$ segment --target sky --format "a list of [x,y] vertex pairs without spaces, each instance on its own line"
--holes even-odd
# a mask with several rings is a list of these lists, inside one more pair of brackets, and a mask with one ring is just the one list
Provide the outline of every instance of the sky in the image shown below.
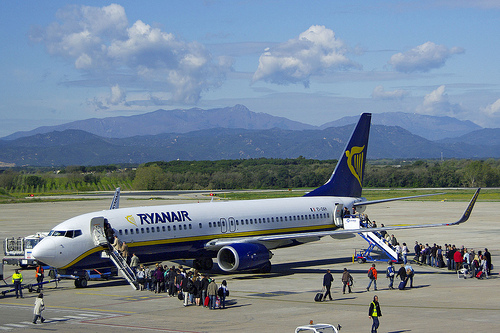
[[256,112],[262,112],[313,125],[320,125],[344,117],[362,113],[403,112],[452,117],[472,121],[483,127],[500,127],[500,2],[495,0],[320,1],[269,0],[141,1],[14,1],[0,0],[0,120],[0,137],[46,125],[56,125],[82,119],[137,115],[161,109],[219,108],[241,104]]

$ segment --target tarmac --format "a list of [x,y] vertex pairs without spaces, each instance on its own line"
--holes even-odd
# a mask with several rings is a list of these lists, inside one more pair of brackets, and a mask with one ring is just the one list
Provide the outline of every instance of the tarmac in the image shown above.
[[[16,299],[12,292],[0,298],[0,331],[27,332],[34,330],[76,332],[142,331],[161,332],[294,332],[295,327],[313,322],[320,323],[340,324],[343,332],[370,332],[371,321],[368,317],[368,307],[374,295],[378,295],[382,313],[379,332],[496,332],[500,326],[500,281],[496,267],[499,248],[500,223],[497,216],[500,206],[500,202],[481,202],[481,194],[469,221],[458,226],[397,231],[396,236],[400,243],[406,242],[412,251],[415,242],[443,245],[447,243],[483,251],[486,246],[492,254],[494,267],[492,277],[483,280],[458,278],[456,272],[413,264],[415,271],[414,288],[402,291],[388,289],[388,281],[385,277],[386,262],[375,262],[379,273],[377,291],[366,292],[368,263],[360,264],[352,260],[355,250],[366,248],[368,244],[358,236],[342,240],[326,237],[319,241],[291,248],[274,250],[272,271],[268,274],[223,274],[215,264],[210,274],[219,283],[226,279],[230,293],[227,309],[211,310],[198,306],[183,307],[182,302],[163,293],[157,294],[147,291],[135,291],[122,279],[103,281],[90,281],[86,289],[76,289],[71,279],[47,285],[44,290],[46,309],[43,314],[47,321],[43,324],[32,325],[34,301],[38,294],[24,291],[24,298]],[[25,236],[38,231],[46,231],[66,219],[83,213],[108,209],[112,195],[94,200],[0,205],[0,238],[11,236]],[[366,213],[380,225],[424,224],[459,220],[468,202],[446,202],[399,201],[370,206]],[[133,197],[122,197],[120,207],[187,202],[200,199],[199,194],[190,197],[166,197],[162,200],[139,200]],[[314,302],[314,296],[321,288],[325,270],[330,268],[335,279],[332,288],[333,301]],[[354,277],[353,293],[342,294],[341,272],[345,266]],[[35,271],[23,270],[24,283],[35,283]],[[15,266],[4,266],[4,278],[9,284]]]

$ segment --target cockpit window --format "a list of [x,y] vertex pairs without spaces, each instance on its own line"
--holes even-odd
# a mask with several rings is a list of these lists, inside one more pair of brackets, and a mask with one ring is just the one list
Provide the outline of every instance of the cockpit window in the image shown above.
[[48,236],[55,236],[53,237],[64,236],[70,238],[74,238],[79,236],[82,235],[82,231],[80,230],[71,230],[63,231],[55,230],[51,230]]

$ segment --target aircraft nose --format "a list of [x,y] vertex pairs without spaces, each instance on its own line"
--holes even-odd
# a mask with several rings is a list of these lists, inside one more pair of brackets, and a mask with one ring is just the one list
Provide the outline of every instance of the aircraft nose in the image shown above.
[[37,244],[33,249],[32,254],[34,258],[46,264],[53,266],[52,263],[53,263],[56,256],[56,246],[55,241],[49,238],[45,238]]

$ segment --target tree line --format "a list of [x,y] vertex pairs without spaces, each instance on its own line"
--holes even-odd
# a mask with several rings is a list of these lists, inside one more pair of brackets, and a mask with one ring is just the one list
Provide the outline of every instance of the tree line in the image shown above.
[[[152,162],[137,166],[125,166],[113,165],[89,167],[81,166],[71,166],[59,169],[39,168],[11,168],[0,170],[0,193],[12,194],[112,190],[117,186],[125,190],[178,190],[201,189],[262,189],[313,188],[322,185],[330,176],[337,162],[336,160],[317,160],[300,157],[295,159],[269,159],[265,158],[241,160]],[[375,188],[454,187],[500,187],[500,160],[489,159],[487,160],[447,160],[443,161],[431,160],[404,161],[386,160],[368,161],[365,168],[364,186]]]

